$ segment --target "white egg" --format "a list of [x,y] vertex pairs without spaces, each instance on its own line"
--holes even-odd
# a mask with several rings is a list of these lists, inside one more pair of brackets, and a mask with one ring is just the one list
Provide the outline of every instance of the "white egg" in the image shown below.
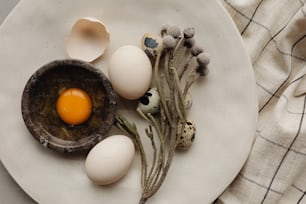
[[151,83],[152,73],[152,66],[150,61],[144,51],[137,47],[132,45],[129,45],[118,48],[113,54],[110,60],[109,67],[109,77],[115,91],[122,97],[130,100],[134,100],[140,98],[149,88]]
[[87,156],[85,163],[85,169],[86,173],[90,180],[99,185],[106,185],[111,184],[117,181],[126,175],[132,163],[135,153],[135,148],[133,143],[131,139],[126,136],[122,135],[115,135],[107,138],[103,140],[91,149],[91,150]]

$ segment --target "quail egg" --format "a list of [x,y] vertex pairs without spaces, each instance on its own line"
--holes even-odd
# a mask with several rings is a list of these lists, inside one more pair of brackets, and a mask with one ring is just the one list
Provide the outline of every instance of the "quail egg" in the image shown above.
[[[188,150],[192,145],[194,141],[196,132],[196,127],[194,122],[190,120],[187,120],[185,124],[180,124],[178,127],[178,135],[179,133],[177,148],[179,150]],[[183,131],[182,129],[183,127]]]
[[141,46],[144,51],[148,56],[150,59],[155,58],[158,54],[158,53],[162,51],[163,45],[162,43],[163,41],[161,37],[161,36],[151,33],[145,33],[147,34],[143,35],[141,43]]
[[149,113],[153,114],[159,111],[160,98],[159,94],[157,90],[157,88],[150,88],[139,100],[138,107],[136,107],[144,113]]

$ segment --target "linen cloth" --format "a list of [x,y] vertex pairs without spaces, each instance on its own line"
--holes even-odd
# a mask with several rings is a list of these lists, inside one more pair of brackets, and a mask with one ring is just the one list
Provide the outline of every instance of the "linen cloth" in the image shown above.
[[248,158],[242,170],[233,182],[218,199],[215,203],[222,204],[272,204],[276,203],[291,204],[306,204],[306,119],[305,115],[306,97],[306,9],[305,0],[220,0],[230,14],[242,36],[246,49],[250,56],[255,74],[258,89],[259,105],[259,117],[255,140]]

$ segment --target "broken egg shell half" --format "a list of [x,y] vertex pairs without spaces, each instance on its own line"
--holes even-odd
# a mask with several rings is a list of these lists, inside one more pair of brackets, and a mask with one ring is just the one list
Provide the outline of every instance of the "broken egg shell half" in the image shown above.
[[82,60],[87,62],[91,62],[102,56],[109,44],[110,40],[110,35],[105,26],[103,22],[93,17],[85,17],[77,20],[73,26],[69,34],[66,39],[65,43],[66,51],[69,57],[76,59]]

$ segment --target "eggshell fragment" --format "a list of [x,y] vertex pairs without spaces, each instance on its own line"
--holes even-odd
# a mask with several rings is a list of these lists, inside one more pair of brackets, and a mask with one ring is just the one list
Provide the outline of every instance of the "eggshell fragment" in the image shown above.
[[109,67],[109,77],[115,91],[121,96],[127,99],[132,100],[138,99],[145,94],[145,93],[149,88],[151,83],[152,73],[152,66],[150,60],[143,50],[135,46],[128,45],[118,48],[113,54],[110,60]]
[[102,141],[92,148],[92,149],[87,156],[85,163],[85,169],[86,173],[90,180],[99,185],[106,185],[111,184],[117,181],[122,178],[126,174],[130,167],[132,163],[135,153],[135,148],[133,143],[131,139],[126,136],[122,135],[115,135],[107,138]]
[[99,20],[95,18],[91,17],[85,17],[77,20],[73,26],[70,33],[66,39],[65,45],[68,56],[72,58],[82,60],[88,62],[92,62],[103,54],[109,43],[110,39],[110,35],[106,29],[105,25]]

